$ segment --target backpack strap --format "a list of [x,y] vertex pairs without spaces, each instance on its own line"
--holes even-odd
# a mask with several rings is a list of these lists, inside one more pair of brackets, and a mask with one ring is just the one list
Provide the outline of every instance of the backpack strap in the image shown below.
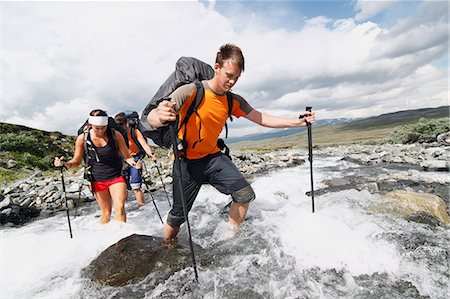
[[140,153],[138,154],[143,158],[145,158],[146,154],[145,150],[137,138],[136,133],[136,128],[133,126],[130,127],[131,133],[131,137],[134,143],[136,144],[138,148]]
[[[227,96],[228,110],[228,117],[232,123],[233,120],[232,113],[232,109],[233,101],[231,92],[227,92]],[[228,136],[228,126],[226,122],[225,124],[225,138],[229,137]]]
[[117,140],[115,134],[115,129],[109,127],[107,128],[109,137],[113,140],[113,144],[116,150],[119,151],[119,148]]
[[[204,88],[202,83],[198,81],[195,82],[196,90],[196,94],[195,98],[189,107],[185,117],[184,118],[180,124],[179,129],[180,129],[184,124],[185,128],[183,136],[183,140],[186,140],[187,132],[187,127],[186,125],[190,117],[194,112],[199,116],[197,112],[197,109],[203,99],[204,95]],[[194,148],[198,142],[202,142],[201,133],[202,123],[200,120],[200,123],[198,135],[198,139],[192,146],[192,148]],[[183,150],[186,150],[185,146]]]
[[91,127],[87,126],[83,129],[84,139],[84,175],[85,179],[90,182],[90,188],[93,195],[95,191],[92,174],[92,169],[93,161],[92,163],[93,158],[91,157],[90,152],[93,152],[97,161],[99,161],[99,158],[90,138],[90,128]]

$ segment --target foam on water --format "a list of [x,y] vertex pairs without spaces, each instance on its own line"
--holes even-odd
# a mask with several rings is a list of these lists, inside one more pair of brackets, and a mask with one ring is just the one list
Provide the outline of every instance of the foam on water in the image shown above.
[[[315,198],[315,213],[311,213],[311,198],[305,195],[305,189],[308,189],[308,173],[299,168],[282,171],[277,174],[260,179],[253,184],[255,189],[264,191],[255,203],[255,207],[263,211],[263,217],[268,225],[276,227],[285,252],[296,257],[301,268],[307,268],[317,266],[324,269],[331,268],[338,269],[345,268],[354,275],[398,271],[399,257],[393,245],[384,241],[374,240],[373,236],[380,234],[382,230],[367,213],[350,205],[349,197],[361,201],[371,201],[373,196],[367,192],[359,192],[355,190],[345,191]],[[318,180],[322,179],[319,173]]]
[[[0,233],[2,253],[1,258],[2,285],[1,298],[29,298],[39,296],[47,298],[58,298],[75,295],[81,286],[79,282],[80,270],[85,267],[105,249],[125,237],[132,234],[150,234],[156,236],[161,236],[162,226],[150,203],[139,209],[134,208],[135,204],[127,204],[127,207],[135,210],[128,214],[128,223],[121,223],[113,220],[105,225],[99,225],[99,219],[93,215],[79,216],[75,218],[71,217],[73,239],[70,239],[66,215],[62,213],[56,216],[31,223],[21,228],[4,229]],[[163,212],[167,212],[167,206],[162,202],[157,205]]]
[[[199,273],[199,284],[194,284],[192,268],[181,269],[164,282],[150,288],[146,280],[134,285],[118,288],[89,286],[81,275],[81,270],[110,245],[133,233],[161,236],[162,226],[151,202],[138,209],[134,200],[126,204],[128,221],[124,224],[114,222],[100,226],[96,204],[92,204],[93,212],[71,219],[74,238],[69,238],[66,215],[62,213],[54,217],[33,222],[21,228],[5,228],[0,231],[1,251],[1,298],[59,298],[100,297],[159,298],[334,298],[339,297],[376,298],[389,291],[392,296],[405,298],[409,292],[417,290],[420,294],[408,297],[445,298],[449,285],[445,262],[446,250],[449,246],[448,227],[434,228],[393,217],[373,214],[366,208],[378,197],[365,191],[348,190],[317,196],[315,203],[316,212],[311,214],[311,198],[304,194],[310,189],[309,164],[271,173],[257,178],[251,183],[258,198],[251,204],[247,220],[237,234],[228,226],[226,214],[221,216],[220,211],[230,200],[229,196],[223,195],[210,186],[202,187],[189,218],[194,242],[206,249],[204,255],[197,258]],[[314,182],[352,172],[359,173],[355,164],[332,158],[322,159],[315,159]],[[411,249],[404,243],[418,234],[428,241]],[[165,195],[160,195],[157,203],[163,219],[169,209]],[[186,238],[186,229],[182,228],[179,238]],[[324,186],[316,183],[316,189]],[[436,244],[430,244],[430,240],[435,240]]]

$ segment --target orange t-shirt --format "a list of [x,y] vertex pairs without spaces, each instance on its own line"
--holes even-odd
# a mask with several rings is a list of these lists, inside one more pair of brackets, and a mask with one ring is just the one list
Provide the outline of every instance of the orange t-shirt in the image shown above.
[[[197,109],[198,116],[194,111],[190,117],[186,125],[179,129],[178,138],[182,140],[186,129],[186,139],[187,145],[186,155],[188,159],[199,159],[211,154],[219,152],[220,150],[217,145],[217,141],[222,130],[228,118],[228,105],[226,93],[222,94],[218,94],[211,90],[207,81],[202,81],[205,91],[204,97]],[[192,102],[195,99],[196,91],[195,83],[191,83],[180,87],[170,95],[171,101],[177,103],[176,108],[178,112],[180,123],[182,122]],[[241,96],[232,93],[232,115],[238,117],[244,116],[251,112],[253,109]]]
[[[130,155],[133,156],[139,154],[140,152],[138,145],[136,144],[131,136],[131,129],[128,128],[127,132],[128,138],[128,146],[129,144],[128,150]],[[134,130],[137,139],[138,141],[140,136],[144,137],[143,136],[142,133],[137,129]]]

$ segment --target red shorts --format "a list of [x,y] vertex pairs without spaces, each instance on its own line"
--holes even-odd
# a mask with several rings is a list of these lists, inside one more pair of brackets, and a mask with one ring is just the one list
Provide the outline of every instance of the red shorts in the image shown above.
[[122,176],[118,176],[120,177],[114,178],[115,179],[99,182],[95,182],[93,183],[94,191],[96,192],[106,190],[112,185],[118,183],[125,183],[125,182]]

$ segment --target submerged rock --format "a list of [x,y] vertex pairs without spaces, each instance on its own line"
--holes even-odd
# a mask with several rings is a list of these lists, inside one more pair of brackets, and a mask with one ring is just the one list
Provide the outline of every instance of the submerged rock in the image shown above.
[[[423,218],[423,213],[430,215],[445,224],[449,224],[450,222],[448,214],[447,214],[445,202],[439,197],[433,194],[412,192],[401,190],[397,190],[388,193],[379,199],[380,200],[371,207],[375,212],[386,213],[402,217],[411,220],[417,220]],[[416,215],[422,215],[422,217],[416,217]]]
[[25,223],[31,219],[37,217],[40,213],[40,209],[32,207],[28,207],[20,206],[16,204],[10,204],[2,209],[0,213],[0,224],[12,223],[16,225],[20,225]]
[[125,238],[110,246],[97,257],[85,270],[92,281],[105,285],[116,286],[121,286],[132,283],[136,283],[144,279],[150,274],[154,274],[152,278],[155,285],[161,281],[165,280],[174,273],[184,268],[191,266],[191,255],[189,246],[178,244],[172,248],[169,248],[164,245],[164,239],[157,237],[133,234]]

